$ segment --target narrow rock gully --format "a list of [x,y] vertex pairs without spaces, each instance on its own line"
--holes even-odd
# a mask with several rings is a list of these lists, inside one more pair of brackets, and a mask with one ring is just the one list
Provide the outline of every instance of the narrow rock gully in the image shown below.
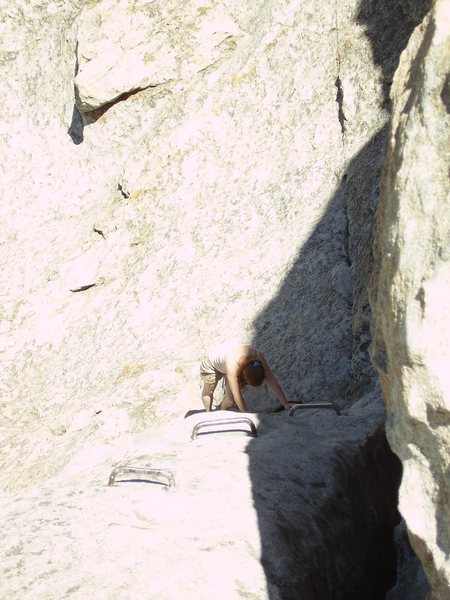
[[[171,598],[175,595],[174,580],[185,589],[195,590],[196,597],[206,598],[219,583],[224,598],[266,598],[270,600],[347,600],[356,599],[383,600],[395,582],[397,557],[394,545],[394,528],[398,523],[397,494],[401,473],[400,463],[388,446],[384,433],[384,409],[374,394],[369,394],[348,410],[330,410],[331,403],[316,403],[312,409],[270,414],[243,414],[230,411],[190,411],[183,421],[158,432],[158,454],[130,456],[122,465],[133,464],[136,470],[127,473],[126,465],[113,470],[109,482],[111,495],[124,494],[130,511],[136,510],[137,490],[148,479],[169,491],[164,497],[164,508],[154,506],[153,489],[148,496],[154,519],[151,534],[155,547],[159,542],[158,528],[163,534],[167,555],[159,557],[167,569],[165,593]],[[192,570],[182,566],[190,558],[196,567]],[[169,557],[176,557],[176,579]],[[158,470],[146,472],[150,464]],[[131,512],[126,519],[132,528]],[[151,598],[157,591],[152,587]],[[136,452],[143,440],[137,442]]]
[[[233,599],[248,598],[263,600],[382,600],[394,582],[396,557],[393,542],[393,528],[398,521],[397,492],[400,474],[399,463],[390,451],[384,436],[384,407],[371,393],[339,415],[330,409],[242,415],[227,411],[193,414],[156,429],[120,439],[96,452],[80,456],[57,476],[38,485],[5,498],[2,519],[6,530],[14,528],[14,536],[3,536],[0,545],[3,562],[3,595],[9,598],[69,598],[80,600],[90,596],[100,599],[161,598]],[[120,466],[160,470],[151,484],[147,473],[113,470]],[[215,426],[215,421],[227,418],[225,427]],[[32,515],[33,527],[22,517]],[[238,416],[240,421],[233,426],[229,419]],[[206,420],[211,426],[199,425]]]

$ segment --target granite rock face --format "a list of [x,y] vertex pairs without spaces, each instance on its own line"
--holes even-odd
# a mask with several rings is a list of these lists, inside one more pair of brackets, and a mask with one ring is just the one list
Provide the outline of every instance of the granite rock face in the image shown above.
[[403,477],[400,492],[400,510],[405,519],[412,545],[423,564],[435,598],[444,599],[450,595],[450,526],[449,521],[450,473],[450,384],[449,375],[450,353],[450,315],[447,307],[450,294],[450,219],[449,186],[450,132],[450,2],[439,0],[413,36],[401,59],[392,88],[393,115],[381,194],[376,245],[377,264],[373,287],[374,328],[373,359],[379,373],[388,408],[387,430],[389,441],[403,463]]
[[212,2],[192,2],[188,10],[178,2],[160,2],[149,0],[137,3],[133,0],[119,3],[115,0],[103,0],[85,9],[78,22],[77,51],[77,71],[75,82],[78,108],[82,111],[90,111],[112,102],[123,95],[181,79],[188,81],[202,70],[220,60],[236,46],[234,39],[241,32],[223,4]]
[[[320,518],[320,486],[311,493],[311,506],[297,525],[283,514],[298,511],[280,502],[280,530],[262,551],[256,549],[277,508],[259,503],[244,508],[249,519],[260,519],[259,536],[249,531],[248,560],[272,600],[301,584],[293,568],[271,554],[269,569],[258,563],[287,540],[297,553],[304,524],[311,520],[324,528],[305,546],[327,567],[323,594],[339,598],[348,564],[332,565],[321,552],[334,552],[333,532],[339,532],[341,516],[358,514],[358,523],[367,523],[355,498],[379,505],[387,546],[392,525],[393,480],[386,465],[396,461],[382,451],[381,416],[366,429],[364,419],[382,398],[368,354],[371,316],[366,289],[372,266],[371,243],[390,114],[388,91],[401,53],[429,3],[349,0],[333,3],[267,0],[179,3],[155,1],[0,0],[1,175],[3,187],[0,221],[2,247],[0,347],[0,485],[10,499],[2,512],[14,528],[20,518],[15,506],[22,497],[25,514],[44,504],[39,524],[26,516],[20,524],[21,535],[31,543],[35,530],[45,537],[45,524],[58,520],[58,506],[85,484],[88,504],[107,492],[96,487],[113,463],[109,450],[145,431],[146,440],[164,437],[163,428],[191,409],[200,408],[198,368],[205,347],[218,340],[238,338],[262,349],[290,400],[334,401],[342,408],[354,405],[354,428],[338,425],[339,442],[321,421],[312,419],[307,438],[314,448],[323,426],[336,455],[332,461],[324,439],[324,477],[330,485],[329,502],[336,519],[330,527]],[[50,590],[62,568],[49,565],[65,551],[64,536],[87,506],[60,507],[67,524],[55,530],[57,557],[48,557],[39,537],[35,545],[10,547],[11,591],[18,596],[31,581],[34,559],[40,564],[33,591]],[[248,404],[269,429],[276,403],[264,388],[248,395]],[[262,475],[238,466],[240,454],[222,465],[223,477],[247,488]],[[85,597],[96,585],[90,578],[64,588]],[[88,526],[74,541],[93,555]],[[273,425],[272,440],[276,447],[283,446],[286,430]],[[366,473],[363,491],[350,486],[351,473]],[[279,448],[269,474],[274,478],[286,456]],[[295,473],[287,470],[284,477],[293,484],[291,502],[296,506]],[[347,546],[359,557],[359,530]],[[106,548],[100,575],[107,578],[108,542]],[[371,540],[379,540],[382,532],[370,523]],[[300,455],[306,451],[294,434],[292,444]],[[186,448],[175,445],[164,450],[177,456]],[[137,532],[142,514],[138,506],[132,528]],[[307,578],[318,566],[309,564],[302,573]],[[388,585],[384,564],[377,578]],[[221,490],[214,501],[228,504]],[[218,459],[207,467],[219,474]],[[164,574],[166,554],[157,567]],[[305,582],[302,591],[315,597]],[[300,467],[295,455],[292,471]]]
[[[187,598],[237,600],[242,597],[277,600],[288,598],[299,600],[363,598],[376,600],[392,578],[392,558],[386,554],[386,539],[396,518],[396,490],[393,484],[390,493],[378,494],[377,489],[385,484],[387,477],[398,478],[399,471],[390,470],[391,459],[383,429],[384,407],[372,397],[342,416],[312,410],[301,414],[249,415],[256,426],[257,437],[249,437],[247,424],[221,426],[217,421],[232,414],[219,411],[209,415],[209,425],[192,440],[192,431],[206,416],[195,415],[137,435],[117,438],[113,444],[91,444],[57,476],[18,495],[5,495],[0,512],[3,525],[15,533],[1,538],[0,551],[2,558],[2,592],[5,597],[22,599],[71,597],[82,600],[91,595],[102,600],[133,598]],[[106,486],[111,469],[117,464],[164,469],[173,476],[175,486],[169,488],[119,472],[112,487]],[[364,509],[372,498],[371,510]]]
[[[98,424],[111,418],[124,433],[166,421],[201,402],[190,391],[206,346],[220,339],[239,338],[261,348],[291,400],[335,400],[343,407],[352,374],[353,338],[353,282],[359,279],[355,266],[368,260],[358,249],[370,243],[370,231],[362,234],[356,219],[365,221],[365,191],[347,168],[360,157],[368,181],[374,186],[384,146],[383,129],[389,117],[384,109],[383,72],[373,62],[371,42],[354,0],[339,5],[334,12],[314,2],[226,3],[226,9],[239,31],[234,50],[196,73],[128,95],[127,99],[81,114],[73,96],[81,50],[92,23],[85,21],[100,3],[40,2],[34,7],[21,0],[14,4],[4,2],[2,84],[5,98],[15,96],[15,103],[5,108],[2,223],[5,267],[1,272],[3,300],[2,420],[5,439],[0,477],[7,488],[21,487],[22,473],[35,480],[56,473],[77,449],[71,436],[56,435],[68,447],[54,455],[55,432],[79,430],[79,436],[98,437]],[[271,410],[277,405],[264,390],[254,398],[259,410]],[[130,15],[155,8],[163,3],[135,3]],[[404,18],[400,13],[391,19],[401,30]],[[361,240],[353,246],[353,223]],[[180,32],[191,17],[180,16]],[[118,11],[129,5],[118,1]]]

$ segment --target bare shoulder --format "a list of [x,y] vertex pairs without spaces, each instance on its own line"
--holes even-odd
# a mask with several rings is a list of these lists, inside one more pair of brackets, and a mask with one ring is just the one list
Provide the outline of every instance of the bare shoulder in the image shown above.
[[256,360],[259,353],[253,348],[251,346],[240,343],[237,343],[229,348],[226,359],[227,364],[230,369],[239,369],[242,365],[244,363],[250,360]]

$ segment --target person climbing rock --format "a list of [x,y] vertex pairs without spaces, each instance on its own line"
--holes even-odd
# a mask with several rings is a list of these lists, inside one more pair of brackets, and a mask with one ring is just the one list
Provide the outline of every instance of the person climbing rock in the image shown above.
[[285,409],[291,408],[292,404],[288,402],[282,389],[269,367],[263,354],[250,346],[230,341],[211,347],[201,362],[200,375],[203,382],[202,401],[206,411],[212,411],[214,391],[222,379],[224,398],[215,408],[224,410],[237,406],[241,412],[248,412],[242,393],[247,385],[258,386],[265,382],[278,400]]

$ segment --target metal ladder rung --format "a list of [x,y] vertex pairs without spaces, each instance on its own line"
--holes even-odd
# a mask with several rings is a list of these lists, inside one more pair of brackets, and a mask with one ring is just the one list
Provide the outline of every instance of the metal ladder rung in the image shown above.
[[291,416],[299,409],[325,409],[332,410],[339,416],[341,415],[341,411],[337,404],[332,402],[327,403],[307,403],[297,404],[290,408],[289,412],[289,416]]
[[[140,480],[152,482],[156,483],[160,483],[170,488],[175,487],[175,480],[172,473],[165,470],[142,467],[136,467],[125,465],[119,465],[114,468],[111,473],[108,482],[108,486],[114,486],[116,478],[120,474],[133,474],[138,475]],[[161,477],[167,481],[161,481],[160,477]]]
[[[251,432],[252,437],[257,437],[257,433],[256,428],[252,420],[247,417],[238,417],[236,418],[230,418],[213,420],[203,421],[196,424],[193,429],[191,436],[191,440],[196,439],[198,433],[201,428],[208,427],[213,427],[217,425],[232,425],[242,423],[248,424],[250,426]],[[225,432],[220,430],[214,433],[221,433]]]

